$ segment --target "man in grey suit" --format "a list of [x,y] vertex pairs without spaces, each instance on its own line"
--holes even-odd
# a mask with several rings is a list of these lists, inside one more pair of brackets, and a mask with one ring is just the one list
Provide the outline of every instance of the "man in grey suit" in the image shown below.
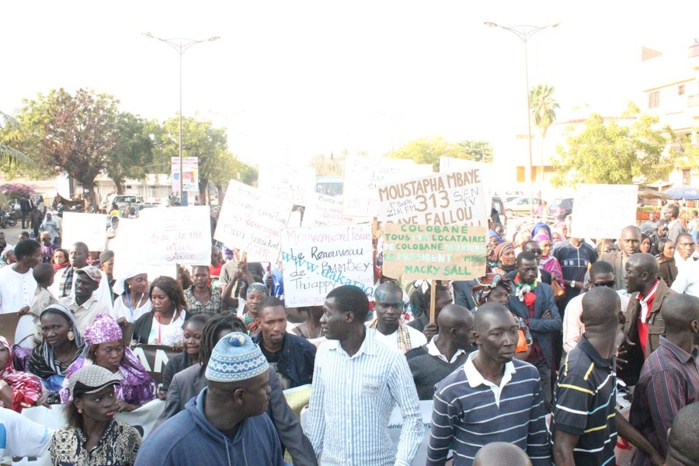
[[[175,374],[168,389],[165,408],[157,420],[155,426],[156,430],[162,422],[180,412],[189,400],[198,395],[203,388],[207,386],[205,375],[206,367],[214,347],[219,340],[228,333],[237,332],[247,333],[247,329],[242,321],[231,313],[220,313],[209,319],[203,330],[200,351],[200,363]],[[284,446],[289,452],[292,458],[294,466],[317,466],[317,460],[310,442],[303,432],[298,419],[287,403],[282,390],[280,382],[275,370],[270,366],[270,372],[269,383],[271,390],[267,413],[273,423]]]
[[673,204],[668,204],[663,208],[662,213],[663,220],[667,223],[668,229],[668,237],[673,243],[677,243],[678,237],[681,233],[686,233],[686,230],[679,219],[679,207]]

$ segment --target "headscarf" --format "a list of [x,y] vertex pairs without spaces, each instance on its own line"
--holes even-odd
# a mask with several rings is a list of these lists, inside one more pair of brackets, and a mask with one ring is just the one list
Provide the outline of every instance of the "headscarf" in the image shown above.
[[9,265],[7,261],[8,258],[10,254],[14,253],[14,247],[10,247],[3,250],[2,254],[0,254],[0,266],[3,267]]
[[[259,324],[259,321],[252,316],[246,311],[243,316],[244,322],[248,328],[249,331],[253,333],[257,332]],[[265,296],[269,296],[269,290],[264,284],[259,282],[256,282],[249,285],[246,291],[246,299],[251,291],[255,290],[263,292]]]
[[537,222],[533,227],[532,232],[531,230],[531,235],[537,243],[536,237],[541,234],[546,234],[549,238],[552,236],[551,229],[549,225],[543,222]]
[[[122,381],[116,392],[119,399],[131,404],[140,405],[154,398],[152,386],[153,380],[139,360],[129,348],[125,347],[123,356],[119,366],[119,370],[122,376]],[[122,330],[113,318],[107,314],[99,313],[85,332],[85,340],[88,345],[95,345],[122,340]],[[70,375],[82,367],[95,363],[85,358],[79,358],[66,372],[66,381],[64,381],[64,387],[61,391],[61,398],[62,402],[68,401],[70,394],[66,382]]]
[[550,236],[548,234],[541,232],[543,233],[538,233],[537,235],[533,237],[533,240],[539,243],[542,241],[547,240],[551,240]]
[[147,273],[147,271],[143,265],[133,265],[117,278],[114,284],[113,288],[113,292],[118,295],[123,295],[126,290],[126,281],[138,275]]
[[12,346],[8,340],[4,337],[0,336],[0,345],[4,346],[8,349],[9,355],[8,361],[5,366],[1,369],[0,378],[8,384],[12,390],[12,406],[5,408],[9,408],[20,413],[24,407],[34,406],[39,398],[42,396],[42,385],[38,377],[34,375],[16,370],[13,366],[13,351]]
[[256,282],[249,285],[246,292],[246,297],[248,296],[251,291],[255,290],[263,292],[265,296],[269,296],[269,291],[267,287],[262,283],[258,282]]
[[476,280],[477,284],[472,289],[472,296],[476,305],[480,306],[486,303],[491,292],[498,286],[502,286],[508,289],[508,292],[512,293],[512,281],[502,274],[494,273],[493,274],[489,274]]
[[488,240],[490,240],[490,238],[495,237],[497,240],[499,245],[500,244],[504,242],[504,241],[497,232],[493,230],[489,230],[487,234],[488,234]]
[[[43,339],[41,345],[34,349],[30,361],[31,371],[43,379],[47,379],[53,375],[63,375],[58,363],[57,365],[54,358],[54,351],[50,344]],[[83,339],[80,333],[77,321],[75,317],[69,309],[60,304],[52,304],[43,311],[41,315],[48,311],[54,311],[63,315],[71,322],[71,329],[73,333],[75,342],[78,348],[78,354],[82,354],[83,344]]]

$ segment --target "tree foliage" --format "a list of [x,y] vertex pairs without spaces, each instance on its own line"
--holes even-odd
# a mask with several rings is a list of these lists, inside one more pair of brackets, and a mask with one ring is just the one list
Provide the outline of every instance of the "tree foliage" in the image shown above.
[[31,157],[53,174],[64,172],[77,181],[87,192],[88,205],[96,208],[95,179],[105,169],[109,155],[117,147],[119,140],[117,123],[118,119],[117,100],[105,94],[98,94],[85,89],[80,89],[73,95],[62,89],[50,90],[47,95],[40,94],[37,99],[26,101],[20,117],[25,149]]
[[604,184],[631,184],[635,181],[646,183],[652,183],[665,177],[673,168],[673,160],[665,151],[673,136],[669,127],[658,128],[658,116],[640,115],[640,111],[635,105],[631,104],[624,116],[633,122],[627,125],[614,120],[606,121],[600,114],[593,114],[585,121],[583,129],[570,128],[566,146],[557,146],[558,157],[553,161],[554,168],[557,172],[552,181],[557,186],[581,183]]
[[679,134],[671,147],[670,152],[672,154],[674,162],[676,168],[681,169],[694,169],[699,166],[699,144],[692,143],[692,138],[691,134]]
[[35,165],[30,157],[21,152],[17,147],[21,142],[21,128],[17,120],[10,115],[0,111],[0,167],[4,173],[10,174],[10,178],[14,176],[18,169],[23,169],[28,170]]
[[124,194],[124,185],[126,178],[137,179],[143,179],[147,174],[152,172],[153,158],[154,141],[151,135],[151,126],[144,119],[129,113],[119,113],[117,120],[117,128],[118,138],[117,143],[112,151],[108,153],[108,158],[105,168],[106,172],[116,185],[117,194]]
[[560,108],[559,105],[553,97],[554,87],[544,84],[540,84],[531,89],[529,98],[530,110],[534,125],[539,128],[542,138],[545,138],[548,129],[556,119],[556,110]]
[[439,157],[447,157],[484,162],[492,162],[493,152],[488,142],[482,141],[464,141],[457,143],[447,141],[442,136],[427,138],[421,138],[411,141],[390,155],[395,158],[410,159],[414,161],[418,164],[432,164],[434,170],[438,172],[439,166]]
[[348,155],[348,151],[344,150],[341,154],[337,155],[333,153],[329,156],[322,154],[315,155],[311,160],[309,164],[313,169],[314,167],[317,176],[344,176],[345,161]]

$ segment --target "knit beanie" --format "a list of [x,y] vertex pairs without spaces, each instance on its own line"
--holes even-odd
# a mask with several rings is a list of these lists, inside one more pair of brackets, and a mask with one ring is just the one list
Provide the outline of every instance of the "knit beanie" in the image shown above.
[[208,381],[221,382],[236,382],[251,379],[267,371],[269,367],[268,363],[258,346],[246,334],[235,332],[225,336],[216,344],[209,361],[204,375]]

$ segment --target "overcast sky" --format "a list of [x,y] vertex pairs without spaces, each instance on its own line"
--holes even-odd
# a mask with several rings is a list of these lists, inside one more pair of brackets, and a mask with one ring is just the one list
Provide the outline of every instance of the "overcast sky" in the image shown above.
[[452,140],[481,139],[492,141],[526,131],[523,45],[515,36],[505,30],[484,27],[485,20],[508,26],[526,24],[541,26],[560,22],[560,28],[543,30],[529,41],[530,86],[543,82],[555,86],[562,120],[571,116],[581,106],[607,114],[620,113],[629,99],[642,104],[638,79],[641,45],[684,55],[698,34],[699,1],[681,1],[451,1],[210,1],[101,1],[63,1],[3,2],[1,35],[3,72],[0,76],[0,110],[12,113],[21,108],[22,100],[61,86],[72,91],[83,86],[118,97],[122,110],[161,120],[175,115],[178,108],[178,55],[165,44],[141,35],[145,31],[164,38],[180,37],[198,39],[221,35],[220,41],[196,45],[184,55],[184,115],[205,117],[228,129],[231,151],[246,161],[305,160],[317,153],[366,150],[373,154],[385,153],[416,137],[440,135]]

